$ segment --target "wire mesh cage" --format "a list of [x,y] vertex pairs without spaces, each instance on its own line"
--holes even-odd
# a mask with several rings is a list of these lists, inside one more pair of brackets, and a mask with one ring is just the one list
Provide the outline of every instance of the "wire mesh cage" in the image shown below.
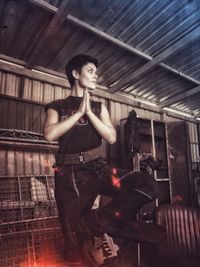
[[5,267],[30,267],[61,266],[65,266],[62,255],[63,241],[59,223],[56,205],[54,197],[54,177],[45,175],[46,176],[18,176],[0,177],[0,237],[0,266]]

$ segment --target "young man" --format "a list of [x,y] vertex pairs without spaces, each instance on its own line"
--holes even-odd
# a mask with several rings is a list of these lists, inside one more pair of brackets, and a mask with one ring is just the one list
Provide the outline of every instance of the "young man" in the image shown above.
[[[46,106],[47,117],[44,127],[44,136],[49,141],[59,140],[59,150],[56,156],[55,181],[55,195],[66,248],[66,258],[68,263],[74,266],[85,266],[82,251],[81,243],[85,237],[86,232],[100,237],[105,232],[112,236],[143,241],[148,241],[149,236],[140,235],[138,225],[132,223],[135,215],[143,205],[153,200],[157,195],[157,186],[152,176],[147,173],[133,172],[112,170],[103,159],[101,155],[101,141],[103,137],[108,143],[113,144],[116,140],[116,132],[113,126],[107,109],[105,105],[99,102],[91,101],[90,95],[87,89],[95,89],[97,80],[97,60],[87,55],[77,55],[69,61],[66,67],[66,72],[71,88],[71,95],[65,99],[52,102]],[[101,209],[91,210],[95,199],[98,194],[106,195],[113,198],[111,202]]]

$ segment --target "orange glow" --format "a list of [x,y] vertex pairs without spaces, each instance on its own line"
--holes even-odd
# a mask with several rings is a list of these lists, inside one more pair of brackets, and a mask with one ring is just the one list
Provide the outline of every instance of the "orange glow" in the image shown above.
[[60,172],[60,168],[59,167],[55,167],[53,168],[55,173],[56,171],[57,173]]
[[115,175],[117,174],[117,169],[116,168],[112,168],[112,174]]
[[51,167],[50,161],[46,159],[44,159],[44,167]]
[[121,218],[121,213],[118,211],[116,211],[115,214],[115,216],[119,218],[120,216]]
[[46,240],[40,241],[43,243],[40,243],[40,254],[38,259],[35,259],[35,261],[31,261],[30,263],[30,259],[24,262],[19,265],[21,267],[50,267],[63,266],[67,267],[68,266],[63,258],[62,254],[59,252],[58,254],[58,248],[59,246],[62,250],[64,246],[64,244],[61,239],[58,244],[57,242],[59,241],[56,239],[54,240]]
[[116,187],[116,188],[120,188],[121,186],[120,179],[119,178],[114,176],[113,174],[112,176],[112,185]]
[[117,176],[117,169],[116,168],[112,168],[112,176],[111,177],[112,181],[112,185],[119,189],[121,186],[120,180]]
[[173,203],[181,203],[183,200],[182,196],[178,195],[177,195],[173,197]]

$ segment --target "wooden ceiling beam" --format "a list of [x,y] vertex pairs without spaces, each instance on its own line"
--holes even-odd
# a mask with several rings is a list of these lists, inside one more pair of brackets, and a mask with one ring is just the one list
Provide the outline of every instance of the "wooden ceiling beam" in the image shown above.
[[46,44],[48,44],[48,42],[53,35],[57,32],[63,23],[66,19],[66,12],[67,6],[69,1],[67,0],[63,1],[59,9],[56,10],[52,8],[50,4],[49,4],[44,1],[39,0],[35,1],[31,0],[31,2],[37,3],[37,5],[41,6],[47,10],[48,10],[55,13],[55,15],[49,24],[39,41],[35,49],[32,53],[26,65],[27,68],[32,68],[45,45]]
[[[95,89],[92,93],[94,96],[101,97],[105,99],[109,100],[123,104],[132,106],[133,108],[135,107],[155,112],[168,114],[169,116],[173,116],[177,118],[184,119],[185,117],[178,115],[170,113],[160,108],[159,106],[157,107],[150,106],[144,103],[142,103],[138,101],[132,96],[125,95],[119,93],[113,94],[109,93],[107,90],[103,90],[99,87],[97,85],[97,89]],[[22,75],[26,77],[44,82],[49,83],[53,85],[61,86],[65,88],[70,88],[68,81],[64,79],[57,77],[52,77],[43,73],[38,73],[28,69],[24,68],[24,67],[0,61],[0,70],[19,75]],[[10,98],[17,101],[21,101],[32,102],[36,104],[44,104],[39,102],[22,99],[20,99],[17,97],[8,96],[4,95],[0,95],[1,99],[3,97]],[[197,122],[199,122],[193,118],[187,118],[188,121]],[[15,63],[16,64],[18,60],[14,59]],[[196,113],[194,117],[197,117]]]
[[0,60],[0,70],[1,70],[15,74],[29,78],[37,80],[59,86],[64,87],[69,87],[69,84],[66,79],[64,79],[60,77],[53,77],[53,75],[47,73],[45,76],[44,73],[42,73],[27,69],[22,66],[11,64],[13,63],[7,63]]
[[53,5],[52,5],[47,2],[43,0],[29,0],[29,1],[38,6],[43,8],[44,9],[49,12],[56,13],[57,13],[58,9],[58,8]]
[[[82,28],[95,34],[96,35],[101,37],[124,49],[137,55],[147,60],[150,60],[151,58],[151,57],[139,50],[127,44],[108,34],[88,24],[83,21],[76,18],[75,17],[68,14],[65,18],[68,21]],[[54,13],[58,12],[58,8],[57,8],[50,4],[46,5],[46,2],[42,0],[28,0],[31,2],[34,4],[35,4],[50,12],[54,12]]]
[[[192,41],[194,41],[194,39],[199,38],[200,26],[193,31],[168,48],[164,50],[164,51],[154,58],[153,58],[148,62],[134,72],[130,75],[128,75],[111,88],[108,90],[112,93],[114,93],[122,88],[128,84],[130,84],[134,82],[136,78],[144,74],[152,69],[157,65],[159,65],[169,70],[170,71],[174,72],[179,75],[178,71],[174,69],[163,63],[161,62],[163,61],[170,56],[188,44]],[[184,74],[180,74],[183,78],[184,75],[186,79],[190,80],[190,77]],[[197,83],[199,83],[198,80]]]
[[[199,36],[200,27],[196,28],[193,32],[186,36],[164,51],[155,58],[154,58],[135,48],[100,30],[68,14],[66,16],[66,20],[86,30],[91,32],[96,35],[102,38],[107,40],[112,43],[148,61],[148,62],[132,74],[126,76],[112,87],[107,90],[111,93],[114,93],[120,90],[123,86],[123,85],[128,83],[140,75],[148,71],[153,68],[157,65],[159,65],[165,69],[191,82],[195,85],[200,85],[200,82],[185,74],[161,62],[165,59],[170,55],[178,50],[195,38]],[[43,0],[28,0],[31,2],[50,12],[54,12],[54,13],[58,12],[58,8],[48,3]]]

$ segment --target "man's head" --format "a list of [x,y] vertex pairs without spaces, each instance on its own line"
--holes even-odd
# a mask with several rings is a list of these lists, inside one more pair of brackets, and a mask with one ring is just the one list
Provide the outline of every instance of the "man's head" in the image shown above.
[[96,82],[98,77],[96,73],[98,63],[97,59],[94,58],[88,55],[85,55],[81,54],[72,58],[67,64],[65,68],[67,77],[72,88],[77,80],[79,86],[84,87],[82,88],[88,87],[94,90],[96,86]]

